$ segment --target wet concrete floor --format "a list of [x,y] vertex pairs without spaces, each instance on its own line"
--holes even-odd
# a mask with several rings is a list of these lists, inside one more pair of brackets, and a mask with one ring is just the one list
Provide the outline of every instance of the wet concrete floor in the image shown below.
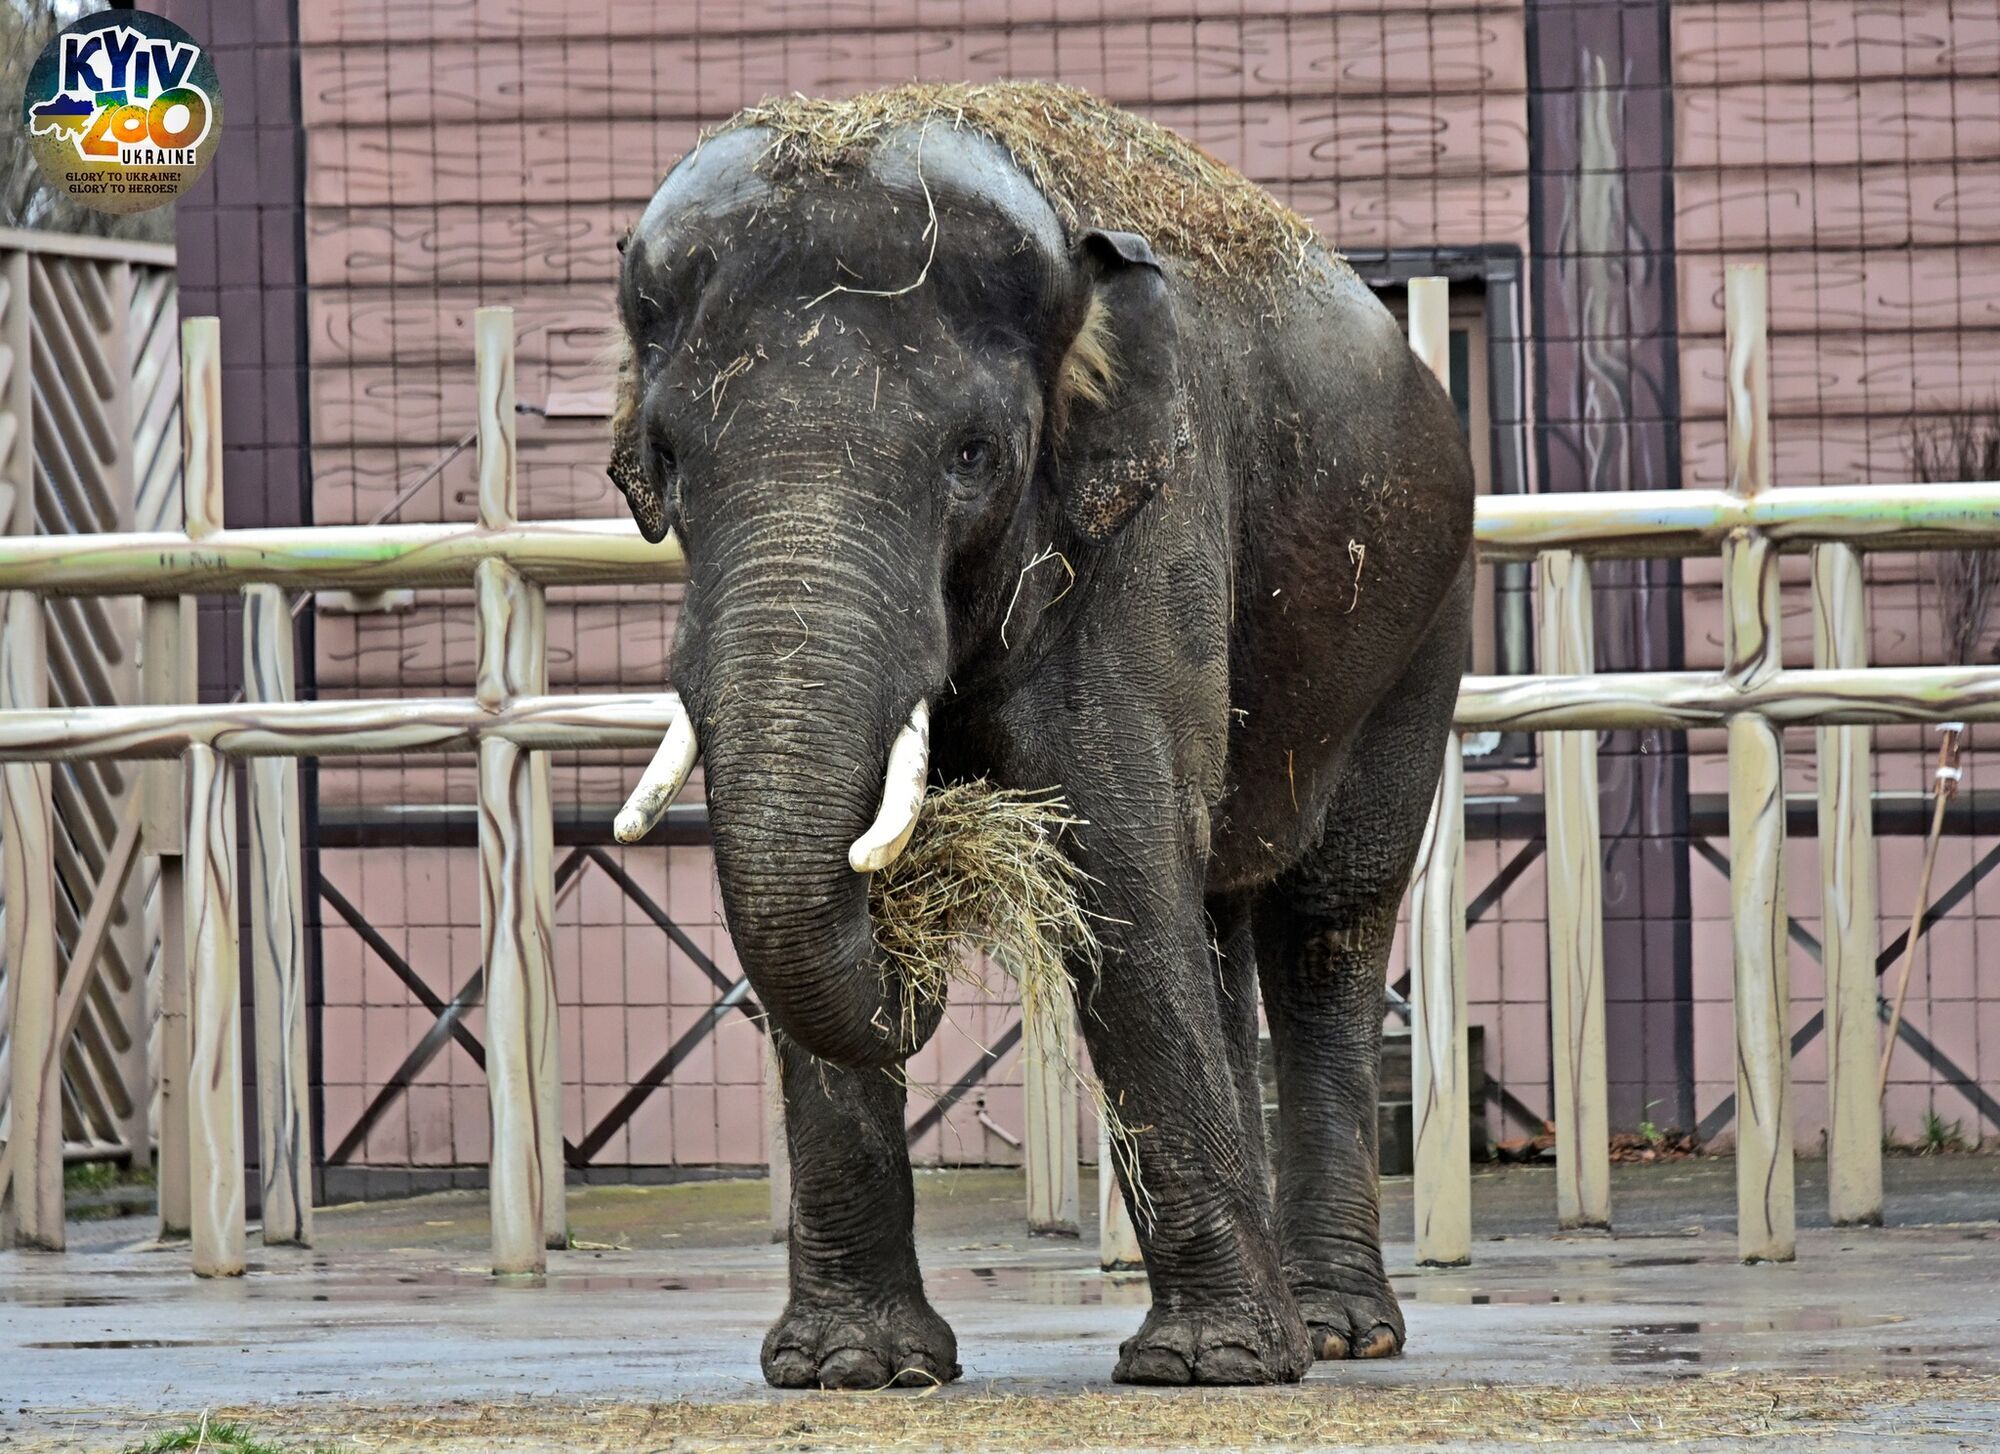
[[[212,1282],[189,1277],[187,1246],[155,1244],[143,1219],[72,1223],[69,1254],[0,1253],[0,1446],[123,1449],[131,1430],[197,1417],[204,1409],[394,1408],[527,1398],[585,1403],[766,1399],[756,1362],[760,1338],[784,1300],[784,1252],[765,1238],[766,1186],[748,1181],[571,1189],[572,1251],[553,1253],[545,1279],[499,1281],[486,1274],[484,1194],[456,1193],[321,1210],[314,1249],[252,1248],[248,1277]],[[1616,1170],[1613,1235],[1552,1236],[1554,1184],[1545,1168],[1487,1169],[1475,1178],[1475,1263],[1452,1271],[1413,1267],[1407,1181],[1384,1186],[1389,1264],[1410,1325],[1408,1355],[1380,1363],[1317,1366],[1308,1386],[1642,1385],[1701,1376],[1936,1381],[1932,1412],[1911,1423],[1910,1405],[1850,1419],[1855,1448],[2000,1449],[2000,1159],[1892,1160],[1887,1229],[1827,1230],[1816,1166],[1801,1163],[1799,1261],[1744,1268],[1733,1260],[1733,1164],[1725,1160]],[[1097,1270],[1094,1227],[1079,1241],[1025,1236],[1018,1173],[968,1170],[920,1176],[920,1247],[932,1299],[958,1332],[967,1388],[1028,1395],[1106,1390],[1118,1342],[1137,1326],[1148,1300],[1144,1277]],[[1840,1439],[1782,1447],[1848,1448]]]

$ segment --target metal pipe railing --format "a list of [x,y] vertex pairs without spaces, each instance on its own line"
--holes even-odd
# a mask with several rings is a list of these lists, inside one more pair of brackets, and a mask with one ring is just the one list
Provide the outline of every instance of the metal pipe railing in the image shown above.
[[[142,845],[161,857],[169,942],[162,960],[161,1195],[163,1223],[193,1227],[198,1271],[228,1273],[242,1267],[241,1122],[234,1016],[233,853],[228,760],[469,749],[477,753],[492,1105],[495,1268],[537,1271],[562,1228],[559,1080],[549,942],[552,825],[545,751],[654,745],[670,720],[672,696],[547,693],[545,587],[680,580],[678,550],[646,545],[628,521],[520,523],[516,506],[511,314],[491,308],[474,325],[479,384],[477,523],[228,530],[221,517],[218,345],[213,319],[184,324],[186,531],[0,539],[0,591],[11,592],[1,654],[31,652],[45,594],[145,595],[145,705],[41,709],[24,677],[0,718],[0,793],[10,878],[33,903],[33,824],[48,814],[47,763],[92,758],[154,759],[141,794]],[[2000,667],[1867,668],[1857,552],[2000,543],[2000,485],[1769,489],[1761,268],[1729,275],[1730,489],[1481,499],[1475,534],[1488,559],[1540,559],[1545,677],[1467,677],[1412,904],[1415,1076],[1419,1105],[1416,1190],[1419,1260],[1458,1263],[1471,1255],[1464,1052],[1463,815],[1458,733],[1496,728],[1553,732],[1545,793],[1550,852],[1577,871],[1549,874],[1562,1157],[1558,1213],[1566,1223],[1608,1223],[1602,1032],[1603,929],[1597,887],[1595,729],[1728,727],[1736,901],[1742,1253],[1749,1259],[1792,1255],[1789,1080],[1784,1029],[1782,727],[1820,726],[1827,903],[1852,910],[1828,936],[1837,1218],[1879,1218],[1879,1125],[1855,1090],[1872,1075],[1872,1034],[1857,984],[1874,957],[1866,724],[2000,719]],[[290,630],[278,588],[367,590],[472,587],[481,655],[473,696],[295,702],[279,642]],[[259,1039],[267,1240],[310,1239],[310,1208],[301,1191],[305,1090],[292,1029],[304,995],[297,925],[296,774],[252,775],[252,979],[278,1019]],[[1722,552],[1728,664],[1719,672],[1592,674],[1588,559],[1598,556],[1683,555]],[[245,590],[248,702],[192,704],[191,593]],[[54,961],[9,914],[10,973],[16,976],[15,1112],[56,1093],[55,1056],[22,1057],[55,1009]],[[1814,546],[1817,666],[1788,671],[1777,660],[1776,552]],[[60,1144],[18,1131],[0,1167],[9,1172],[60,1216]],[[1413,289],[1413,347],[1435,367],[1444,354],[1442,286]],[[1074,1195],[1042,1165],[1044,1215],[1062,1218]],[[9,474],[25,499],[25,420],[17,420]]]

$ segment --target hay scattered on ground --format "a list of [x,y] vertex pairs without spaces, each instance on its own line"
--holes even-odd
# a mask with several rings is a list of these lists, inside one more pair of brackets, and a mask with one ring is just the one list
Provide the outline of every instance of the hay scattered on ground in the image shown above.
[[1066,1047],[1070,1029],[1069,966],[1073,959],[1095,966],[1098,942],[1081,900],[1084,877],[1060,847],[1061,834],[1078,823],[1060,797],[999,789],[984,780],[948,786],[927,795],[910,841],[896,861],[871,880],[870,900],[876,943],[906,986],[905,1013],[914,1021],[922,1008],[944,1005],[953,980],[981,985],[967,952],[980,949],[995,958],[1018,985],[1024,1017],[1047,1030],[1055,1044]]
[[1291,1389],[1085,1393],[1067,1396],[1011,1396],[980,1391],[772,1396],[757,1401],[592,1405],[543,1400],[496,1403],[449,1402],[419,1409],[340,1405],[216,1410],[214,1417],[252,1422],[260,1435],[383,1454],[457,1454],[470,1450],[667,1451],[695,1450],[1033,1450],[1303,1448],[1555,1443],[1574,1439],[1659,1447],[1753,1438],[1775,1449],[1809,1436],[1863,1428],[1906,1436],[1925,1431],[1927,1422],[1949,1431],[1953,1409],[2000,1399],[2000,1378],[1953,1376],[1925,1379],[1877,1373],[1847,1376],[1715,1375],[1689,1379],[1529,1387],[1429,1383],[1380,1387],[1317,1383]]
[[858,166],[885,137],[899,130],[935,125],[970,128],[1002,144],[1041,189],[1071,234],[1090,226],[1141,233],[1163,254],[1181,259],[1211,277],[1256,279],[1298,269],[1317,236],[1310,223],[1244,176],[1182,137],[1075,88],[1045,83],[1009,82],[993,84],[912,84],[838,100],[790,96],[749,106],[709,134],[756,126],[776,133],[762,168],[777,181],[808,174],[829,175]]

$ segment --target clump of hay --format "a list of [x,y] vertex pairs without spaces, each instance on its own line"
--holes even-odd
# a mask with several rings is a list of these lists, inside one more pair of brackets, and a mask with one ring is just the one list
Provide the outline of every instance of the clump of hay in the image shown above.
[[767,128],[775,137],[760,167],[775,180],[853,169],[892,132],[935,124],[970,128],[1002,144],[1039,187],[1071,235],[1091,226],[1140,233],[1159,250],[1212,277],[1264,278],[1300,267],[1317,236],[1310,223],[1226,164],[1176,134],[1072,87],[1030,81],[991,84],[911,84],[834,101],[794,95],[751,105],[706,135],[747,127]]
[[[998,961],[1018,986],[1023,1025],[1035,1027],[1059,1064],[1075,1067],[1069,967],[1078,963],[1092,980],[1101,965],[1101,945],[1081,897],[1087,877],[1060,848],[1061,834],[1079,823],[1059,796],[1000,789],[981,779],[927,794],[913,835],[900,856],[871,879],[870,906],[876,944],[905,987],[903,1036],[908,1044],[925,1007],[943,1007],[954,979],[984,989],[966,951],[983,950]],[[1140,1173],[1136,1137],[1150,1128],[1129,1125],[1094,1076],[1077,1078],[1109,1130],[1111,1147],[1133,1192],[1131,1213],[1142,1228],[1152,1221],[1153,1207]]]
[[895,862],[871,878],[870,905],[876,944],[905,986],[905,1015],[914,1021],[921,1007],[943,1005],[953,979],[981,983],[965,952],[974,948],[992,955],[1018,984],[1024,1019],[1046,1029],[1055,1044],[1066,1047],[1070,1028],[1069,964],[1074,956],[1094,968],[1100,948],[1081,898],[1085,877],[1059,846],[1060,834],[1079,823],[1057,796],[1004,790],[982,780],[953,785],[927,795],[911,839]]

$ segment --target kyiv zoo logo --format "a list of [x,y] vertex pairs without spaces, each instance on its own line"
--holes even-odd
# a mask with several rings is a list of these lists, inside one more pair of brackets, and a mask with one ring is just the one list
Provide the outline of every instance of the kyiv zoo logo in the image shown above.
[[152,12],[117,10],[90,15],[59,32],[44,49],[28,76],[22,102],[23,119],[36,160],[52,187],[82,205],[112,213],[140,212],[171,202],[193,184],[205,168],[219,142],[222,121],[221,98],[212,59],[184,30]]

